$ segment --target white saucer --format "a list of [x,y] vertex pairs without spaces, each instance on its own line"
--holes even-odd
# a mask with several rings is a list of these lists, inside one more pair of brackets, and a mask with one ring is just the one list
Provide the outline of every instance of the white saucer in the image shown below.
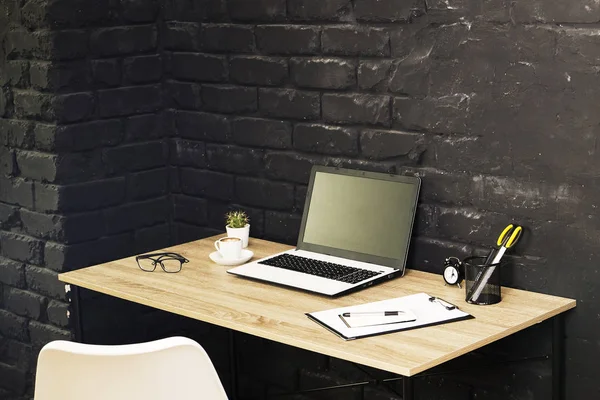
[[255,254],[251,251],[246,249],[242,249],[241,254],[241,258],[237,259],[228,260],[230,259],[224,259],[218,251],[215,251],[209,254],[210,259],[216,263],[220,265],[231,266],[242,264],[250,260]]

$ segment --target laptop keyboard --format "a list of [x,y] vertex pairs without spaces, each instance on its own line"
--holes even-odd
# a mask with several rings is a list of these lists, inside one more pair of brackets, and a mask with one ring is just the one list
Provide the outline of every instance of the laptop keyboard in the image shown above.
[[363,269],[345,266],[338,264],[287,254],[283,254],[258,262],[260,264],[286,269],[339,281],[354,284],[358,283],[362,281],[380,274],[380,272],[375,272]]

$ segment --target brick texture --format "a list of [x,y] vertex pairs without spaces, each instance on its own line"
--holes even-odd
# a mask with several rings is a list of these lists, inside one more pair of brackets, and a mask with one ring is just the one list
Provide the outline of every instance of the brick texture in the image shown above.
[[[592,2],[508,1],[324,0],[126,0],[121,2],[65,0],[0,1],[0,226],[0,398],[31,399],[35,353],[49,340],[71,338],[64,285],[57,280],[57,273],[222,232],[224,212],[236,207],[250,214],[252,235],[292,243],[296,242],[311,166],[318,164],[420,176],[424,181],[409,261],[411,267],[440,273],[445,256],[461,257],[487,250],[502,226],[514,220],[528,227],[524,240],[509,254],[512,267],[505,277],[505,285],[576,298],[579,306],[567,318],[567,398],[598,398],[600,374],[588,360],[600,353],[596,339],[600,330],[594,299],[600,282],[596,275],[600,161],[597,156],[598,53],[600,6]],[[312,387],[370,379],[339,360],[309,356],[300,351],[245,338],[240,380],[256,398],[274,391],[293,391],[295,382]],[[416,379],[422,398],[548,398],[550,367],[529,363],[521,367],[504,366],[488,372]],[[550,341],[550,331],[544,325],[485,349],[485,357],[540,355],[530,344]],[[148,335],[133,328],[127,339],[109,335],[99,312],[89,319],[99,342],[137,341]],[[123,305],[115,317],[143,327],[154,320],[142,312],[127,315]],[[363,398],[395,398],[387,392],[369,388]],[[163,313],[159,333],[191,322],[167,323]],[[225,344],[215,341],[205,347],[219,356]],[[338,398],[342,393],[332,391],[318,398]],[[359,392],[347,392],[346,397],[361,398]]]
[[[18,399],[33,398],[35,359],[40,348],[51,340],[71,338],[65,287],[57,278],[57,273],[164,246],[170,244],[169,162],[169,138],[175,131],[174,119],[164,111],[165,105],[198,110],[201,90],[187,90],[189,82],[220,82],[227,73],[227,66],[217,57],[198,52],[187,58],[180,69],[171,68],[165,60],[179,60],[179,53],[162,52],[158,23],[160,2],[155,0],[130,0],[114,3],[102,0],[89,3],[77,0],[31,1],[19,7],[11,0],[0,0],[0,40],[3,44],[0,58],[0,398]],[[168,79],[175,83],[169,91],[164,83]],[[173,48],[189,50],[184,43]],[[193,67],[203,67],[201,75]]]

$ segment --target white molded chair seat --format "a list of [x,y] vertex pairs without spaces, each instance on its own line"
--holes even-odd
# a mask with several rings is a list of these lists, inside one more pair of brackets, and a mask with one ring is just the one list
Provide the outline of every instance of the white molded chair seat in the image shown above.
[[146,343],[110,346],[83,344],[65,341],[54,341],[43,347],[38,358],[34,400],[133,400],[137,399],[150,400],[227,400],[226,393],[211,361],[204,349],[193,340],[182,337],[173,337]]

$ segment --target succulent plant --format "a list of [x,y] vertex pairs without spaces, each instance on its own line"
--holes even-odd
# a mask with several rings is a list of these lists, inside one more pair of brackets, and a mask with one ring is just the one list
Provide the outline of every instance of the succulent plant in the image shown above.
[[246,226],[249,222],[249,218],[247,214],[243,211],[237,210],[239,211],[231,211],[225,214],[226,220],[226,226],[233,228],[242,228]]

